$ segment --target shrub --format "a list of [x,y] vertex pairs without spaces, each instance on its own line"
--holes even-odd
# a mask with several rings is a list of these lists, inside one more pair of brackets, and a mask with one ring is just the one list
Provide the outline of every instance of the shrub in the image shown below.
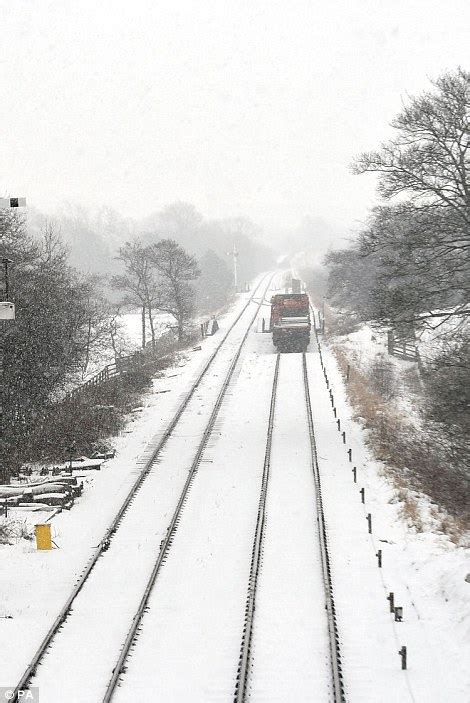
[[[389,377],[392,371],[386,362],[378,361],[379,375],[373,365],[371,373],[366,373],[353,366],[342,350],[333,348],[340,367],[345,374],[348,363],[351,367],[347,393],[356,415],[369,431],[366,440],[375,458],[386,465],[388,474],[401,486],[424,493],[450,516],[449,525],[457,520],[462,529],[470,529],[470,506],[469,501],[470,477],[464,466],[457,460],[455,446],[442,431],[440,426],[430,420],[417,424],[398,411],[389,401],[394,384]],[[409,515],[411,509],[409,504],[406,510]]]
[[143,394],[150,389],[152,381],[161,371],[174,363],[175,354],[168,354],[162,358],[151,354],[128,372],[99,385],[87,387],[80,393],[50,407],[23,435],[23,442],[18,451],[18,468],[24,462],[45,461],[61,462],[69,457],[72,445],[74,455],[88,455],[101,446],[108,445],[109,438],[118,434],[125,424],[126,416],[140,401]]
[[26,521],[10,518],[0,518],[0,544],[11,544],[20,540],[21,539],[32,540],[33,536],[32,529]]

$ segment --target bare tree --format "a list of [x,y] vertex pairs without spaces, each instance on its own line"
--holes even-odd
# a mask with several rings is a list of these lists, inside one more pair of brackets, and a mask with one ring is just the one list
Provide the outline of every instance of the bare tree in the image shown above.
[[410,322],[440,324],[444,315],[463,318],[470,315],[470,73],[460,69],[452,73],[447,73],[433,82],[434,90],[412,98],[392,123],[398,134],[378,151],[362,154],[353,165],[354,173],[375,172],[379,174],[379,193],[386,199],[400,198],[396,205],[376,207],[360,238],[359,255],[375,258],[377,299],[381,302],[380,320],[402,320]]
[[233,277],[225,261],[216,255],[213,250],[208,250],[205,255],[199,259],[199,266],[201,274],[195,287],[196,291],[196,301],[199,312],[213,312],[227,303],[233,286]]
[[67,253],[50,226],[36,239],[28,234],[22,218],[0,218],[0,245],[2,257],[13,259],[9,277],[10,293],[16,307],[16,322],[4,330],[4,393],[3,436],[7,469],[3,480],[8,480],[9,471],[18,467],[31,447],[32,436],[53,404],[77,377],[86,364],[92,346],[101,343],[101,336],[104,332],[103,316],[94,303],[100,298],[94,279],[79,273],[68,265]]
[[104,295],[101,289],[102,279],[98,276],[90,276],[83,281],[82,288],[82,293],[86,311],[84,323],[82,326],[80,338],[82,342],[83,349],[81,365],[82,379],[86,376],[93,355],[104,351],[108,348],[109,340],[109,331],[113,314],[112,306]]
[[115,360],[119,358],[124,353],[130,352],[130,343],[125,332],[125,326],[122,319],[122,307],[119,303],[111,307],[111,313],[109,319],[109,323],[108,330],[111,346],[113,350]]
[[153,244],[162,239],[166,238],[170,238],[176,241],[183,247],[189,249],[194,253],[198,252],[201,246],[201,227],[203,222],[203,218],[193,205],[179,201],[170,204],[165,207],[159,212],[151,215],[142,222],[141,226],[144,232],[143,238],[144,244]]
[[120,247],[118,259],[124,263],[125,274],[113,276],[111,280],[112,287],[124,292],[124,303],[141,307],[142,327],[142,348],[146,347],[146,314],[147,314],[151,331],[152,345],[155,345],[154,309],[159,305],[160,293],[150,256],[150,248],[145,246],[137,239]]
[[179,342],[183,341],[185,325],[192,315],[194,308],[194,292],[191,287],[190,282],[196,279],[199,275],[199,270],[195,258],[191,256],[175,241],[171,239],[164,239],[149,247],[149,258],[152,266],[158,274],[158,288],[160,296],[159,309],[173,316],[177,323],[177,333]]
[[380,174],[379,193],[387,199],[402,194],[408,196],[415,205],[424,208],[449,208],[466,225],[470,224],[470,73],[460,68],[455,72],[445,74],[433,82],[436,92],[427,92],[420,96],[411,98],[410,102],[391,124],[398,132],[396,137],[381,147],[380,151],[365,153],[358,157],[353,167],[354,173],[375,172]]

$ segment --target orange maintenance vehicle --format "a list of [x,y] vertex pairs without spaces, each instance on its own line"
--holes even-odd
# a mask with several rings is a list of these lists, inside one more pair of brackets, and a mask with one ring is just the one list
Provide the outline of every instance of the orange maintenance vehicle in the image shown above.
[[277,348],[279,352],[305,352],[309,343],[311,326],[310,318],[309,299],[307,294],[297,293],[275,294],[271,300],[271,320],[270,327],[273,337],[273,343]]

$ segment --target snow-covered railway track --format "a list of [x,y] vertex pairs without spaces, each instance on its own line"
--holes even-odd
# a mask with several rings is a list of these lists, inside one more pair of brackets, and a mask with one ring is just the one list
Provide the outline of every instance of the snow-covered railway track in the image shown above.
[[[159,554],[151,573],[143,595],[133,619],[130,629],[103,699],[103,703],[108,703],[112,698],[121,676],[141,622],[148,604],[149,598],[161,567],[166,559],[174,537],[177,526],[181,518],[183,509],[191,486],[213,431],[223,402],[239,360],[240,355],[251,327],[251,323],[247,328],[236,353],[233,358],[220,390],[193,460],[180,496],[161,546]],[[252,321],[253,322],[260,307],[260,303]]]
[[236,703],[248,700],[299,700],[334,701],[340,703],[345,700],[327,540],[305,354],[278,355],[272,391],[265,456],[252,554],[239,663],[234,698]]
[[255,534],[253,545],[244,625],[235,693],[235,702],[245,701],[249,672],[251,645],[254,617],[257,583],[261,560],[261,551],[265,521],[266,501],[271,459],[272,440],[276,402],[280,360],[281,355],[277,354],[271,399],[267,434],[267,438],[260,497]]
[[340,703],[345,700],[345,695],[342,674],[340,643],[335,610],[330,559],[322,497],[321,480],[318,461],[312,412],[306,356],[304,352],[302,359],[304,388],[307,411],[312,466],[316,490],[317,514],[323,578],[325,593],[329,640],[333,690],[335,703]]
[[[259,311],[273,276],[266,275],[261,281],[204,366],[167,427],[154,446],[148,447],[142,469],[118,512],[14,690],[11,700],[18,701],[21,691],[32,684],[41,686],[41,694],[49,701],[93,701],[110,699],[145,608],[145,604],[157,574],[168,553],[184,502],[206,444],[214,426],[221,403],[229,385],[249,331]],[[249,308],[252,301],[257,303],[255,312],[250,314]],[[118,653],[124,639],[125,643],[117,663]],[[159,479],[166,472],[166,483]],[[148,578],[148,564],[152,566]],[[112,638],[105,637],[111,630]],[[190,441],[181,442],[182,436]],[[100,682],[97,689],[95,679]],[[116,621],[109,620],[115,615]]]

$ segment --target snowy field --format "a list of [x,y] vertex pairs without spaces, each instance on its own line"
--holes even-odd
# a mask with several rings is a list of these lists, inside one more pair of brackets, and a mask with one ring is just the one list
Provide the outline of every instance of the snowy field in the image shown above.
[[[306,356],[309,378],[347,700],[365,703],[458,703],[470,700],[470,585],[464,578],[470,571],[468,550],[456,549],[443,535],[413,532],[401,519],[393,490],[369,456],[361,427],[354,422],[334,356],[322,342],[323,355],[347,443],[338,432],[315,343],[313,339]],[[150,700],[162,703],[233,700],[265,444],[275,353],[269,334],[258,334],[254,323],[190,491],[170,551],[156,583],[116,701]],[[301,381],[301,354],[282,355],[262,567],[258,583],[249,692],[250,700],[289,702],[331,700],[324,604],[316,539],[315,490],[308,462],[308,439]],[[181,355],[175,367],[165,370],[115,443],[118,455],[92,476],[74,508],[53,518],[53,537],[59,548],[39,553],[26,541],[0,546],[0,639],[4,644],[0,664],[0,686],[15,685],[142,468],[146,447],[160,437],[186,392],[250,294],[241,294],[215,336],[202,341],[202,349]],[[101,697],[130,624],[150,563],[155,559],[199,439],[241,335],[235,334],[195,395],[174,435],[137,495],[109,549],[100,560],[32,682],[39,687],[42,702],[96,703]],[[404,612],[403,622],[394,622],[386,597],[391,590]],[[408,650],[408,671],[401,671],[398,651],[405,644]],[[377,568],[377,550],[382,549],[383,568]],[[368,532],[366,514],[372,515],[372,534]],[[357,466],[357,484],[352,481],[352,466]],[[262,306],[260,316],[269,317],[269,308]],[[359,489],[365,488],[365,501],[362,505]]]

